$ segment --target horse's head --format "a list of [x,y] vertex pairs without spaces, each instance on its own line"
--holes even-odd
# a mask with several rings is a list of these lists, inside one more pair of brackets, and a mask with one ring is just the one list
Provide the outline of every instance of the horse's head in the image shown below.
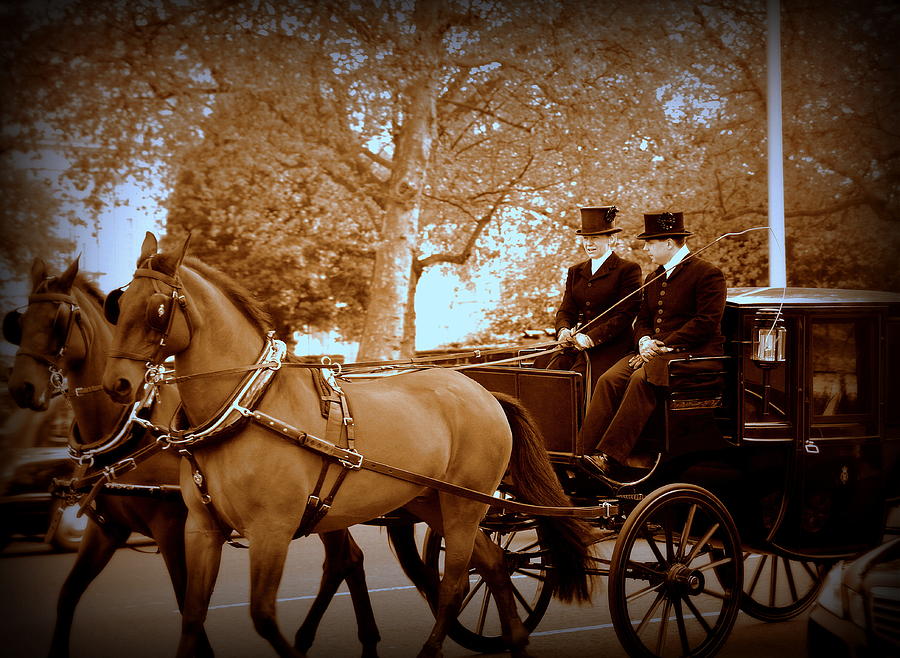
[[154,235],[148,232],[143,243],[134,277],[127,286],[113,291],[108,295],[104,307],[105,316],[115,327],[113,343],[102,381],[105,390],[114,401],[124,404],[133,401],[140,393],[148,364],[159,365],[168,357],[187,349],[191,340],[191,325],[186,307],[179,270],[187,248],[189,237],[184,243],[176,256],[158,253],[158,242]]
[[3,338],[19,347],[8,385],[11,394],[18,406],[39,410],[46,410],[52,393],[51,378],[78,367],[87,354],[90,332],[85,328],[79,304],[73,293],[73,285],[79,271],[77,257],[62,274],[55,276],[48,274],[46,264],[40,259],[35,259],[31,269],[32,288],[24,311],[16,310],[7,313],[3,322]]

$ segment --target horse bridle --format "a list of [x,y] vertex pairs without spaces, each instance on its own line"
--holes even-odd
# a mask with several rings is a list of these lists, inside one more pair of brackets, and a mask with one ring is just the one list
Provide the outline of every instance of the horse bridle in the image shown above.
[[[148,326],[162,335],[152,355],[148,355],[118,350],[110,351],[109,356],[113,358],[121,358],[155,364],[161,363],[164,357],[163,352],[173,327],[176,305],[182,312],[186,321],[190,342],[193,332],[190,317],[186,310],[186,298],[182,292],[183,286],[177,274],[171,276],[152,269],[152,258],[146,261],[147,267],[137,268],[132,279],[145,278],[151,279],[154,291],[147,303],[146,318]],[[112,325],[117,324],[119,317],[119,299],[128,286],[111,291],[104,302],[104,315]],[[171,290],[168,294],[162,290],[160,284],[166,284]]]
[[[81,319],[81,310],[78,302],[71,294],[45,292],[31,294],[28,298],[28,306],[37,303],[56,303],[59,307],[51,325],[51,332],[55,332],[62,305],[68,305],[69,309],[64,330],[59,346],[55,353],[49,355],[22,348],[17,351],[17,355],[26,356],[47,367],[50,371],[51,387],[57,392],[64,392],[63,377],[57,362],[65,356],[74,325],[78,326],[85,346],[89,345],[89,339]],[[3,335],[11,344],[20,345],[22,341],[21,321],[24,314],[18,308],[7,313],[3,321]]]

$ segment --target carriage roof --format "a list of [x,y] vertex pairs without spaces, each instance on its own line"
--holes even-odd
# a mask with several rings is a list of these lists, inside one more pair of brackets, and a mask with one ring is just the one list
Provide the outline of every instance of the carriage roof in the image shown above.
[[795,306],[868,305],[900,304],[900,294],[894,292],[862,290],[794,287],[783,288],[779,287],[735,287],[728,289],[727,305],[738,307],[763,306],[776,306],[780,304]]

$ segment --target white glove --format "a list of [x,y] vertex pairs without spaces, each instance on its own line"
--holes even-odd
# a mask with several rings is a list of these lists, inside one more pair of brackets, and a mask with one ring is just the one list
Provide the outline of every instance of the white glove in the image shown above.
[[594,346],[594,342],[590,337],[585,334],[581,333],[574,334],[574,344],[575,348],[581,351],[588,349]]
[[562,344],[570,342],[572,339],[572,334],[571,329],[567,328],[562,328],[558,333],[557,338],[558,343]]

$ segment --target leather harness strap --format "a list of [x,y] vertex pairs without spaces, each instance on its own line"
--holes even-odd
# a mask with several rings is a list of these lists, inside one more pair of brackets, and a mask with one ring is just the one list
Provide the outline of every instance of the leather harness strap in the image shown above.
[[280,420],[256,410],[250,413],[250,418],[261,426],[301,447],[307,448],[324,456],[338,461],[345,467],[345,471],[363,469],[426,487],[460,496],[486,504],[491,507],[513,512],[520,512],[532,515],[589,518],[608,517],[618,513],[618,505],[607,503],[596,506],[581,507],[565,506],[552,507],[536,505],[498,498],[482,492],[372,460],[355,451],[348,450],[298,429]]
[[[332,379],[328,380],[320,370],[313,370],[312,375],[314,384],[320,396],[322,414],[327,417],[325,436],[326,441],[336,445],[340,443],[346,427],[347,450],[355,454],[355,425],[349,409],[349,404],[343,389]],[[328,494],[323,498],[321,493],[327,474],[334,462],[324,457],[322,466],[316,483],[307,500],[306,506],[295,534],[295,539],[310,534],[318,523],[329,511],[335,497],[349,470],[345,465],[340,471]]]

